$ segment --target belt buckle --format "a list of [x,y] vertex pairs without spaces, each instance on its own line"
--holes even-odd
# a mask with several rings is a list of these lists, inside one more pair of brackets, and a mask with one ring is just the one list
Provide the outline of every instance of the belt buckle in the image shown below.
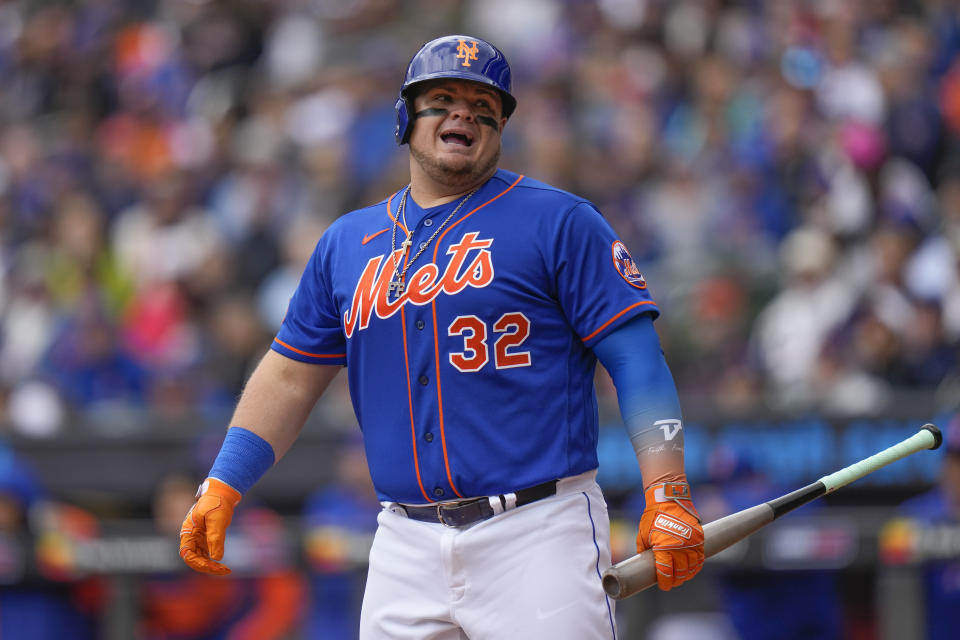
[[456,525],[450,524],[444,520],[443,509],[444,505],[440,504],[436,504],[436,509],[437,517],[439,521],[443,526],[451,528],[456,528]]

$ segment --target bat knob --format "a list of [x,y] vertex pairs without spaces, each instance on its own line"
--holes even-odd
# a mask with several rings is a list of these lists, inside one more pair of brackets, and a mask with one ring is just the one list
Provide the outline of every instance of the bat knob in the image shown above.
[[611,597],[619,599],[621,595],[621,587],[620,582],[616,576],[609,573],[605,573],[602,578],[602,585],[606,593]]
[[943,441],[943,436],[941,432],[938,427],[931,423],[928,423],[921,428],[932,433],[935,440],[933,446],[929,447],[929,449],[934,450],[940,447]]

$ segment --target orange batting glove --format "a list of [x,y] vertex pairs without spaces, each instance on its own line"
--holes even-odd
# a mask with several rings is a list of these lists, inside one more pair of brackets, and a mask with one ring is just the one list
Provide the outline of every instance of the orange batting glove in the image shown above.
[[691,499],[689,486],[683,478],[682,482],[657,483],[646,488],[645,493],[646,506],[640,521],[637,542],[637,552],[653,549],[658,585],[661,590],[667,591],[693,577],[702,567],[704,560],[704,535],[700,519]]
[[241,494],[228,485],[215,478],[207,478],[199,488],[196,501],[187,514],[181,527],[179,554],[187,565],[198,572],[216,575],[228,575],[232,570],[219,562],[223,558],[225,534],[232,520],[234,508],[241,499]]

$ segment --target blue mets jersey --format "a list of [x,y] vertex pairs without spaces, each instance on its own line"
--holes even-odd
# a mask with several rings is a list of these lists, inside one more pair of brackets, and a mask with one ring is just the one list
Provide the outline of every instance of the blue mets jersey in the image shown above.
[[[596,361],[590,347],[609,332],[640,313],[658,314],[642,275],[610,226],[587,200],[528,178],[501,169],[449,220],[461,199],[423,211],[408,196],[404,218],[412,230],[412,245],[406,253],[400,248],[408,230],[397,217],[402,191],[380,203],[342,216],[321,236],[271,348],[285,356],[303,362],[347,366],[352,403],[363,433],[370,471],[380,499],[413,504],[504,493],[597,468],[598,409],[593,384]],[[402,295],[389,285],[407,266]]]

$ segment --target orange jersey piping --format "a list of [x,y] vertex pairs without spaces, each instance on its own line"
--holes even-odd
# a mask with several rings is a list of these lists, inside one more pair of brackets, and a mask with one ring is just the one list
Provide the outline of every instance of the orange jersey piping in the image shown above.
[[[405,305],[400,307],[401,325],[401,329],[407,386],[409,418],[410,418],[412,450],[416,477],[421,493],[428,502],[434,502],[428,495],[423,485],[419,464],[415,421],[412,406],[412,400],[411,381],[408,352],[408,347],[406,338]],[[404,259],[404,269],[406,269],[409,256],[409,252],[405,252]],[[389,212],[389,201],[388,203],[388,214]]]
[[346,353],[338,354],[316,354],[307,352],[296,348],[275,337],[274,341],[286,348],[296,353],[306,356],[316,358],[339,358],[346,357]]
[[394,197],[400,194],[402,190],[390,196],[386,203],[387,207],[387,213],[392,222],[401,228],[405,235],[409,233],[405,226],[398,220],[394,216],[391,210],[391,203]]
[[587,342],[601,332],[612,323],[629,311],[640,306],[647,305],[651,305],[656,304],[652,301],[642,301],[635,303],[622,310],[611,318],[589,335],[581,339],[583,342]]
[[433,502],[425,490],[423,484],[419,467],[417,444],[416,429],[412,406],[412,399],[411,382],[406,334],[406,330],[405,315],[403,307],[401,307],[401,324],[403,340],[403,349],[407,384],[408,406],[411,430],[412,448],[416,477],[421,493],[428,502]]

